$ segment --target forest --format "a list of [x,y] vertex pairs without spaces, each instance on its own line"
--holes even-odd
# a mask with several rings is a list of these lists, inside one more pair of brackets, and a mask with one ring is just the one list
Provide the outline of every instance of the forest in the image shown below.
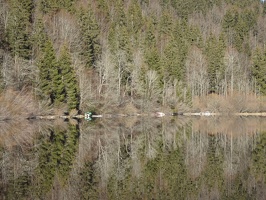
[[57,112],[74,112],[81,111],[110,112],[119,110],[127,112],[131,110],[166,110],[172,112],[187,110],[201,110],[208,109],[212,111],[227,112],[231,111],[242,112],[257,112],[266,111],[266,5],[264,1],[252,0],[97,0],[0,0],[0,85],[1,97],[0,115],[6,114],[8,106],[8,112],[25,112],[33,114],[40,112],[52,113]]

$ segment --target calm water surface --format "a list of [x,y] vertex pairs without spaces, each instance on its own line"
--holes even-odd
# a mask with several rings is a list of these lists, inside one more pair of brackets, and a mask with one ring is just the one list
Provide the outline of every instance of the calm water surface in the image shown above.
[[249,199],[266,199],[266,118],[216,118],[210,117],[188,118],[178,117],[150,118],[132,118],[98,119],[92,122],[82,121],[78,124],[73,121],[69,122],[55,121],[51,122],[37,121],[16,121],[0,123],[0,199],[50,199],[58,200],[99,199],[195,199]]

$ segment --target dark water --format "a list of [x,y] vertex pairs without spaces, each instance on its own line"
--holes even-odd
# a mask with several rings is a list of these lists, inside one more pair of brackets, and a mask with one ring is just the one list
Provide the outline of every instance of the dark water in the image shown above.
[[91,199],[204,199],[266,199],[266,118],[184,118],[180,117],[146,118],[131,118],[101,119],[91,122],[83,121],[78,124],[73,121],[68,123],[59,121],[52,122],[34,121],[19,121],[4,123],[0,123],[0,199],[62,199],[66,200]]

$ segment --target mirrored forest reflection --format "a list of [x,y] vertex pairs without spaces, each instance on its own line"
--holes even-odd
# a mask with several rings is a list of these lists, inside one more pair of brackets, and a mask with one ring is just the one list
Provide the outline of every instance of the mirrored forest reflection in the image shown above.
[[148,117],[140,118],[128,117],[126,118],[98,119],[92,122],[82,121],[78,124],[74,122],[50,121],[16,121],[0,123],[0,193],[1,199],[266,199],[266,119],[249,117],[245,118],[197,117],[193,118],[179,117],[152,118]]

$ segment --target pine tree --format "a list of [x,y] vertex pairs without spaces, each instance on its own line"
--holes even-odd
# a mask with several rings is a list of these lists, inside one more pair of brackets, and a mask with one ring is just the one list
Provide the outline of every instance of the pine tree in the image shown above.
[[33,1],[31,0],[11,0],[10,3],[10,19],[8,23],[7,32],[7,39],[11,49],[13,56],[17,56],[21,57],[25,59],[29,59],[31,55],[32,48],[31,37],[31,26],[33,7]]

